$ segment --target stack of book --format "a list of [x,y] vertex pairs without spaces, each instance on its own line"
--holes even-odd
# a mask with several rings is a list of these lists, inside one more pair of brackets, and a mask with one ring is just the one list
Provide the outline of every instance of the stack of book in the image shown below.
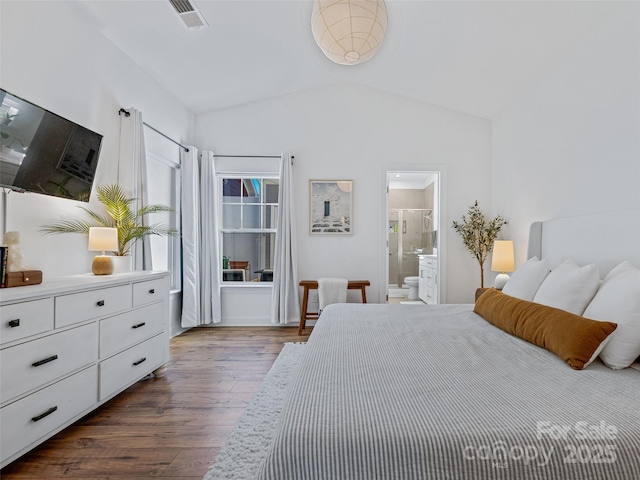
[[7,262],[9,246],[0,246],[0,288],[5,288],[7,285],[6,278],[7,280]]

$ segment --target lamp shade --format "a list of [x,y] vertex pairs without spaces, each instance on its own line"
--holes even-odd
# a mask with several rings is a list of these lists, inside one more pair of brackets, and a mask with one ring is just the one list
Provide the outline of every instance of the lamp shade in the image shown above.
[[312,31],[315,41],[327,57],[336,63],[344,65],[354,65],[370,59],[380,47],[384,38],[387,25],[387,13],[385,4],[383,0],[314,0],[312,15]]
[[89,232],[88,251],[118,251],[118,232],[116,228],[102,227],[90,227]]
[[491,271],[504,272],[513,272],[515,268],[514,253],[513,241],[507,240],[498,240],[494,242],[491,266]]

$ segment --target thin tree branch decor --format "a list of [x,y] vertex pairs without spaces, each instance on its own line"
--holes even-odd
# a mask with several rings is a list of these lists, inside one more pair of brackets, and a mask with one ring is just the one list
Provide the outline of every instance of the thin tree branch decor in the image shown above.
[[502,228],[508,222],[500,215],[490,220],[488,220],[480,209],[476,200],[459,222],[453,220],[452,227],[461,237],[464,245],[479,263],[480,267],[481,288],[484,288],[484,264],[492,250],[494,242]]
[[144,238],[149,235],[155,235],[164,236],[177,234],[176,230],[165,224],[142,225],[142,219],[145,215],[158,212],[171,212],[171,208],[164,205],[150,205],[144,206],[137,211],[132,211],[130,205],[136,199],[128,198],[120,186],[116,184],[97,186],[97,198],[105,206],[106,214],[98,213],[85,207],[81,207],[95,224],[82,220],[66,220],[42,227],[40,231],[46,234],[74,233],[88,235],[90,227],[95,226],[116,228],[118,232],[118,251],[113,254],[119,256],[128,255],[132,244],[136,241]]

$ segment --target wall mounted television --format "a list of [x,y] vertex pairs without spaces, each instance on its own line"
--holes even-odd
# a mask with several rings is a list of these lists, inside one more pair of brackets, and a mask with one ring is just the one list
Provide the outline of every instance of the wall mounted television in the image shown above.
[[0,186],[14,190],[32,192],[84,201],[89,201],[92,186],[97,166],[103,136],[1,89],[0,90]]

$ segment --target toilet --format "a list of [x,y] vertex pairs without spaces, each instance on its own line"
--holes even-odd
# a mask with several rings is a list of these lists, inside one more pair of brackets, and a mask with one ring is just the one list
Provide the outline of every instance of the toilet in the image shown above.
[[418,276],[410,276],[404,278],[404,283],[409,287],[408,300],[418,300],[418,296],[419,278]]

